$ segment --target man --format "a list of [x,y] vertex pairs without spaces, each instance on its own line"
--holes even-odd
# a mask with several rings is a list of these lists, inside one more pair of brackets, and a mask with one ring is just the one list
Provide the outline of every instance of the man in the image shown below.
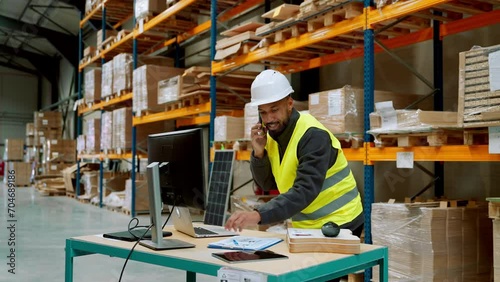
[[275,223],[291,218],[293,226],[297,228],[321,228],[323,224],[331,221],[343,228],[351,229],[354,235],[360,236],[364,225],[364,217],[359,193],[353,176],[338,140],[322,124],[309,114],[300,114],[293,106],[293,100],[290,95],[294,91],[285,76],[275,70],[265,70],[256,77],[251,86],[251,104],[257,105],[261,121],[251,128],[251,136],[253,151],[251,158],[251,169],[254,180],[258,186],[265,190],[278,189],[281,194],[252,212],[236,212],[230,217],[225,226],[228,230],[240,230],[249,225]]

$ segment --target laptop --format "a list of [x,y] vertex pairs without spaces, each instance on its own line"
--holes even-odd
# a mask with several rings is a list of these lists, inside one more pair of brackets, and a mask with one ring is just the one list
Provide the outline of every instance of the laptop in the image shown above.
[[231,236],[235,236],[240,235],[235,232],[229,231],[220,226],[204,225],[203,227],[199,226],[193,226],[192,220],[189,209],[181,207],[175,207],[172,215],[173,219],[174,228],[178,231],[188,235],[195,238],[225,237]]

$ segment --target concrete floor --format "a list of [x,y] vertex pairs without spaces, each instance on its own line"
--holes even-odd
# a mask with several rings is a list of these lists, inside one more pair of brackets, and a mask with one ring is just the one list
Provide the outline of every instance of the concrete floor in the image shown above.
[[[70,237],[126,230],[131,217],[123,214],[102,209],[89,204],[84,204],[64,196],[43,197],[33,188],[20,187],[16,189],[15,202],[15,216],[17,220],[15,234],[15,253],[16,259],[15,274],[10,274],[7,267],[9,251],[8,240],[10,233],[8,229],[8,212],[7,189],[3,182],[0,186],[0,198],[1,202],[0,221],[0,281],[48,281],[52,282],[64,281],[65,259],[65,240]],[[74,282],[88,281],[97,282],[118,281],[123,264],[126,260],[99,255],[91,255],[74,258]],[[185,272],[173,269],[145,264],[133,261],[128,261],[122,281],[185,281]],[[198,281],[217,281],[216,277],[197,274]],[[142,225],[149,224],[149,216],[139,216]]]

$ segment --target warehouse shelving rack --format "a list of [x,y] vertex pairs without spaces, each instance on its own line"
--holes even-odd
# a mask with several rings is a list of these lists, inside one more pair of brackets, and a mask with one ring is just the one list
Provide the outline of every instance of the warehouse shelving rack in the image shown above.
[[[442,44],[441,39],[446,36],[500,23],[500,10],[496,9],[497,2],[488,0],[471,2],[476,4],[467,6],[451,0],[423,0],[401,1],[375,9],[368,0],[364,2],[363,14],[353,18],[344,20],[300,35],[245,54],[221,61],[212,61],[212,77],[218,76],[252,63],[279,62],[278,56],[282,57],[292,51],[299,51],[317,44],[342,37],[363,34],[363,40],[341,52],[331,52],[318,57],[308,58],[288,64],[275,64],[273,68],[284,73],[293,73],[361,57],[364,59],[364,116],[365,132],[370,129],[369,114],[374,110],[374,55],[386,49],[394,49],[434,39],[434,64],[436,73],[434,90],[436,110],[442,110]],[[356,156],[364,162],[364,182],[365,242],[371,243],[371,205],[374,201],[374,163],[381,161],[395,161],[397,152],[413,152],[415,161],[500,161],[500,155],[489,155],[487,145],[471,146],[414,147],[402,148],[374,148],[370,134],[365,134],[365,143],[364,148],[355,152]],[[410,17],[416,16],[433,20],[434,26],[426,25],[420,26],[414,25],[410,32],[392,37],[382,36],[384,32],[392,31]],[[453,14],[461,14],[461,17],[443,17],[440,11],[449,11]],[[355,153],[346,149],[346,155]],[[375,46],[375,40],[382,44]],[[217,0],[212,0],[213,5],[217,4]],[[215,90],[215,83],[210,86]],[[471,15],[463,18],[463,14]],[[435,9],[438,13],[430,12]]]
[[[99,64],[99,58],[103,64],[104,60],[119,53],[132,51],[134,66],[134,70],[137,66],[137,53],[151,55],[167,47],[173,47],[178,48],[179,44],[210,30],[212,25],[210,20],[195,26],[191,29],[170,38],[166,38],[148,33],[189,6],[208,1],[194,0],[182,0],[169,7],[163,12],[146,22],[136,26],[133,8],[133,1],[127,0],[104,0],[80,21],[79,46],[79,61],[82,61],[82,29],[90,19],[101,20],[101,27],[107,26],[106,20],[110,19],[117,23],[112,27],[116,29],[129,20],[133,19],[135,28],[110,44],[109,47],[97,53],[92,57],[79,65],[78,82],[78,99],[82,99],[82,74],[84,69],[93,64]],[[146,115],[139,117],[133,116],[132,141],[132,152],[128,154],[111,154],[79,155],[76,175],[77,187],[77,193],[79,193],[80,175],[80,159],[100,160],[100,178],[99,189],[101,197],[99,206],[102,206],[102,187],[103,159],[131,159],[132,167],[131,175],[132,185],[132,204],[131,217],[135,216],[135,176],[137,159],[145,156],[137,153],[136,134],[136,126],[167,120],[176,120],[176,127],[190,126],[208,124],[213,124],[216,108],[215,95],[211,95],[211,102],[199,105],[191,106],[155,114]],[[95,111],[115,108],[124,103],[133,99],[133,93],[128,93],[115,98],[95,104],[90,107],[83,107],[78,110],[77,135],[82,134],[82,122],[81,117],[85,114]],[[233,7],[225,7],[224,11],[214,11],[219,13],[219,22],[227,21],[233,17],[244,13],[260,5],[264,0],[246,0]],[[224,111],[224,115],[243,116],[243,110]],[[213,141],[213,128],[211,128],[211,137],[210,141]],[[103,27],[103,43],[106,37]]]

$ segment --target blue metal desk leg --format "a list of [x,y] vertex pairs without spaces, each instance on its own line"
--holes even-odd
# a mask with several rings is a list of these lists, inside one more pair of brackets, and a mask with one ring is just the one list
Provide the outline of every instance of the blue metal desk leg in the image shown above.
[[70,240],[66,240],[65,255],[65,282],[72,282],[73,280],[73,254],[74,254],[73,250],[71,246],[71,242]]
[[186,271],[186,281],[189,282],[196,282],[196,272]]
[[380,260],[380,264],[379,269],[380,267],[379,273],[379,277],[380,281],[384,282],[388,282],[389,273],[388,272],[388,251],[387,248],[384,252],[384,258]]

